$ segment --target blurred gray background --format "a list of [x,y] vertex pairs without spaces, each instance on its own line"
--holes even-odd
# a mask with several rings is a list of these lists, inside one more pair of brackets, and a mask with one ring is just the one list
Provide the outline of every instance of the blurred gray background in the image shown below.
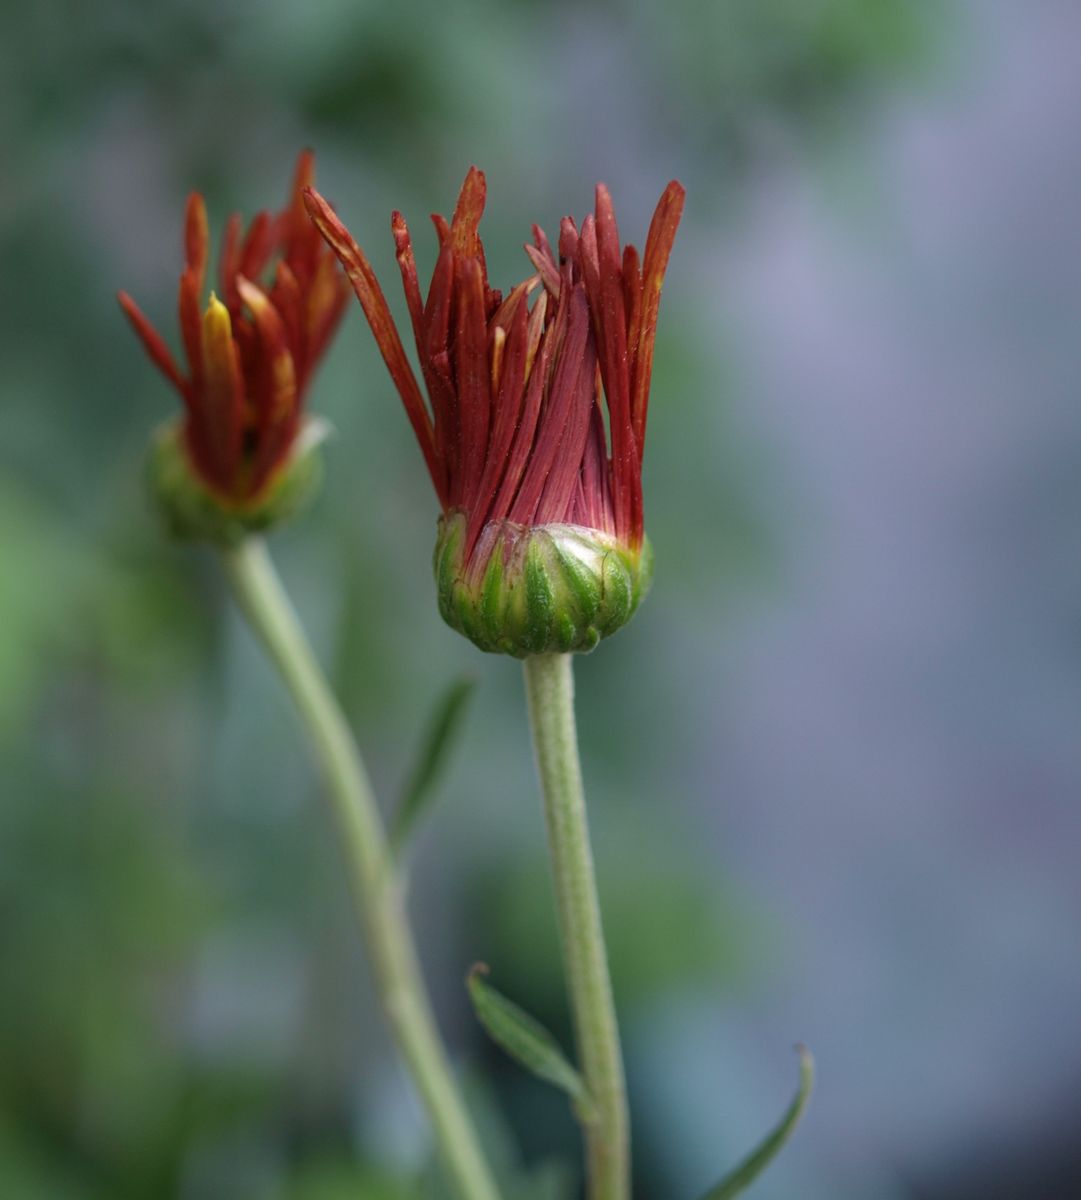
[[[587,212],[597,178],[611,186],[624,238],[642,245],[655,198],[674,175],[689,193],[662,306],[646,465],[647,522],[659,561],[654,592],[630,628],[577,665],[585,767],[634,1107],[638,1188],[642,1200],[692,1200],[775,1121],[796,1081],[795,1040],[816,1050],[820,1084],[804,1126],[753,1195],[764,1200],[1067,1200],[1081,1194],[1081,815],[1081,395],[1081,9],[1066,0],[714,0],[427,4],[64,2],[0,7],[0,1039],[0,1194],[10,1197],[381,1199],[438,1195],[424,1125],[374,1007],[326,809],[285,697],[229,606],[210,553],[165,543],[148,509],[140,479],[146,439],[175,403],[120,319],[113,293],[129,289],[174,343],[183,196],[203,189],[218,234],[229,211],[279,206],[299,147],[316,148],[319,184],[362,242],[404,319],[388,224],[392,207],[411,219],[423,274],[435,260],[425,214],[450,210],[469,162],[489,175],[485,244],[497,284],[523,277],[529,224]],[[272,546],[389,804],[403,783],[430,704],[463,671],[480,685],[439,804],[415,846],[412,908],[444,1028],[517,1197],[564,1200],[577,1195],[578,1137],[565,1105],[483,1042],[460,982],[473,960],[569,1041],[517,665],[481,656],[438,622],[429,570],[436,504],[398,400],[354,304],[310,396],[336,427],[324,496]]]

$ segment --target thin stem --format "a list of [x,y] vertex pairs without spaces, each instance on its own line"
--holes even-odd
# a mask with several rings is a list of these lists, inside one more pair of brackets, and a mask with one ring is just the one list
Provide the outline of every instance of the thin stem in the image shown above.
[[404,908],[404,902],[375,797],[351,732],[323,675],[261,539],[249,538],[238,546],[222,552],[224,568],[241,609],[283,679],[312,742],[341,834],[355,903],[366,936],[380,998],[416,1086],[430,1115],[445,1166],[463,1200],[498,1200],[498,1195],[439,1036]]
[[630,1195],[629,1122],[617,1023],[607,962],[585,806],[574,713],[572,660],[570,655],[545,655],[526,658],[524,668],[532,733],[544,801],[562,947],[581,1067],[597,1112],[596,1120],[585,1125],[590,1200],[627,1200]]

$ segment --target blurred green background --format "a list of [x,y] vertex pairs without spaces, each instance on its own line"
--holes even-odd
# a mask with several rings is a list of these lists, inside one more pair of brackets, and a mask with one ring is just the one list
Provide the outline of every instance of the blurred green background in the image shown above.
[[[0,6],[0,1195],[8,1198],[379,1200],[441,1195],[424,1124],[374,1005],[327,812],[287,702],[229,605],[210,554],[165,543],[147,507],[140,470],[149,433],[175,403],[122,322],[113,294],[125,287],[172,339],[184,194],[203,190],[216,232],[230,213],[280,205],[298,148],[316,148],[319,183],[367,249],[401,317],[388,213],[411,219],[423,275],[434,259],[423,217],[450,209],[469,162],[487,170],[490,200],[483,230],[495,282],[521,278],[529,224],[587,212],[597,178],[611,185],[625,238],[641,245],[656,196],[675,175],[690,197],[662,307],[646,469],[647,518],[659,565],[654,593],[629,630],[578,664],[579,719],[618,1002],[624,1023],[641,1200],[690,1200],[737,1159],[777,1117],[796,1079],[791,1042],[808,1040],[820,1060],[820,1091],[796,1140],[753,1194],[763,1200],[930,1200],[1081,1195],[1077,1086],[1081,1081],[1078,845],[1081,418],[1076,384],[1081,298],[1078,9],[1068,4],[965,0],[721,0],[416,3],[45,3]],[[412,910],[442,1024],[514,1198],[567,1200],[578,1195],[578,1138],[566,1106],[485,1044],[461,986],[472,961],[570,1042],[517,665],[483,657],[439,624],[429,572],[436,505],[400,405],[354,304],[311,394],[311,407],[334,423],[325,491],[312,513],[273,539],[276,556],[388,802],[403,785],[431,702],[463,671],[479,685],[443,794],[414,851]]]

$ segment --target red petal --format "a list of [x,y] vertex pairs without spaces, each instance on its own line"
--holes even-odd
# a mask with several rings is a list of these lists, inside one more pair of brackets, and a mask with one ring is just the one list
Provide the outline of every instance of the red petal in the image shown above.
[[464,556],[467,561],[486,522],[506,515],[492,511],[493,500],[507,467],[510,449],[518,423],[526,377],[525,368],[529,314],[525,303],[515,307],[502,353],[502,366],[497,387],[490,446],[482,478],[477,488],[469,520]]
[[446,244],[450,236],[450,226],[444,217],[439,214],[432,213],[430,217],[437,234],[438,243],[441,250]]
[[181,335],[188,361],[193,403],[201,402],[203,374],[202,349],[202,319],[200,311],[200,294],[198,281],[194,272],[189,269],[183,272],[180,278],[178,300],[178,313]]
[[583,224],[580,242],[582,269],[598,344],[598,353],[608,409],[611,435],[612,487],[616,526],[620,536],[634,539],[640,536],[641,506],[640,463],[630,418],[630,390],[626,342],[626,323],[617,230],[607,189],[597,185],[597,218],[587,217]]
[[231,312],[235,312],[239,307],[239,295],[236,288],[236,276],[240,270],[239,240],[241,229],[241,214],[235,213],[228,218],[223,234],[219,265],[219,284],[224,302]]
[[394,210],[391,220],[392,233],[395,241],[396,255],[402,279],[407,305],[410,315],[418,351],[422,352],[423,338],[424,307],[421,298],[415,259],[407,223],[400,212]]
[[623,250],[623,289],[628,335],[628,364],[633,376],[633,366],[636,358],[639,316],[641,305],[641,270],[637,250],[633,245],[628,244]]
[[187,385],[167,345],[150,322],[127,293],[122,291],[117,298],[121,307],[151,360],[165,376],[178,390],[183,398],[187,395]]
[[472,510],[487,456],[491,406],[483,275],[479,261],[473,257],[458,264],[454,365],[461,440],[461,501],[468,512]]
[[501,328],[505,331],[509,329],[523,300],[538,283],[538,276],[534,275],[516,285],[489,320],[489,330],[490,334],[497,328]]
[[303,193],[306,188],[314,185],[314,153],[309,149],[305,149],[298,155],[287,205],[279,220],[280,226],[279,235],[285,259],[293,273],[300,280],[307,281],[316,273],[322,245],[318,233],[308,218],[304,203]]
[[483,172],[473,165],[469,170],[462,186],[451,223],[451,237],[455,254],[471,257],[483,257],[483,249],[477,231],[483,214],[486,198],[486,181]]
[[298,281],[288,264],[282,259],[276,268],[274,283],[269,294],[269,300],[279,315],[285,328],[286,338],[298,369],[298,388],[302,390],[299,376],[303,374],[303,366],[309,358],[310,331],[307,324],[304,301]]
[[231,492],[237,483],[242,440],[242,420],[244,396],[243,382],[228,309],[212,295],[202,320],[202,340],[205,399],[202,414],[212,452],[222,481]]
[[614,534],[615,529],[609,478],[609,463],[604,419],[599,399],[600,379],[595,377],[591,420],[583,460],[578,499],[573,522]]
[[189,194],[186,207],[184,240],[185,246],[185,265],[187,270],[193,273],[196,283],[196,292],[201,294],[205,281],[208,247],[208,226],[206,209],[203,197],[198,192]]
[[[506,462],[506,469],[490,511],[490,519],[520,519],[515,515],[523,475],[530,461],[543,400],[550,361],[555,340],[546,338],[541,347],[536,365],[529,375],[521,415]],[[505,370],[504,379],[509,376]]]
[[276,423],[297,407],[297,389],[293,358],[290,352],[285,324],[265,293],[241,275],[238,279],[238,289],[242,299],[252,314],[259,337],[261,352],[260,356],[265,384],[258,394],[247,397],[255,405],[258,424],[262,426]]
[[632,340],[636,347],[632,388],[632,411],[637,441],[641,448],[644,444],[656,329],[662,285],[671,250],[684,206],[685,192],[679,182],[673,180],[667,186],[654,213],[646,243],[642,269],[642,301]]
[[444,493],[443,473],[435,452],[432,422],[406,356],[383,293],[366,257],[327,203],[313,188],[304,192],[306,207],[312,219],[341,262],[364,311],[390,374],[401,396],[436,489],[442,501]]
[[549,253],[547,254],[533,246],[526,244],[524,248],[527,254],[540,276],[547,290],[552,294],[554,299],[558,299],[560,287],[560,276],[557,266]]
[[322,356],[335,332],[344,312],[348,296],[348,288],[334,256],[329,254],[321,258],[313,276],[305,299],[304,334],[302,338],[303,376],[306,381]]
[[288,347],[286,326],[265,292],[241,276],[238,286],[241,296],[253,315],[260,345],[258,380],[256,387],[249,386],[249,400],[254,408],[258,433],[251,463],[249,489],[253,494],[261,490],[289,451],[299,423],[300,407],[295,363]]
[[240,251],[238,273],[250,279],[258,276],[263,271],[274,245],[274,235],[273,224],[268,213],[260,212],[251,223]]
[[[553,377],[548,400],[536,441],[531,471],[544,472],[544,485],[534,519],[539,524],[567,521],[577,496],[577,491],[595,397],[596,345],[590,333],[589,312],[583,288],[578,285],[571,294],[571,308],[567,331]],[[528,490],[530,483],[528,476],[522,491]]]

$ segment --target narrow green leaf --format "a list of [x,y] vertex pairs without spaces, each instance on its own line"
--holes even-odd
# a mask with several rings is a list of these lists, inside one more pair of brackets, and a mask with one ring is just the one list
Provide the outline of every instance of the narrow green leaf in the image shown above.
[[394,817],[391,832],[391,844],[396,854],[400,854],[419,819],[434,798],[439,780],[446,767],[455,739],[460,730],[468,702],[475,687],[473,678],[460,678],[452,683],[441,695],[430,716],[415,764]]
[[535,1076],[566,1092],[571,1098],[578,1116],[587,1123],[594,1118],[595,1108],[581,1075],[567,1059],[553,1035],[531,1016],[484,981],[489,969],[485,964],[475,964],[467,978],[467,986],[478,1020],[492,1039],[512,1058]]
[[799,1087],[796,1095],[780,1122],[750,1155],[746,1158],[724,1179],[704,1196],[702,1200],[730,1200],[741,1193],[763,1172],[787,1141],[803,1113],[810,1096],[814,1075],[814,1061],[809,1049],[799,1044],[797,1051],[800,1057],[800,1078]]

